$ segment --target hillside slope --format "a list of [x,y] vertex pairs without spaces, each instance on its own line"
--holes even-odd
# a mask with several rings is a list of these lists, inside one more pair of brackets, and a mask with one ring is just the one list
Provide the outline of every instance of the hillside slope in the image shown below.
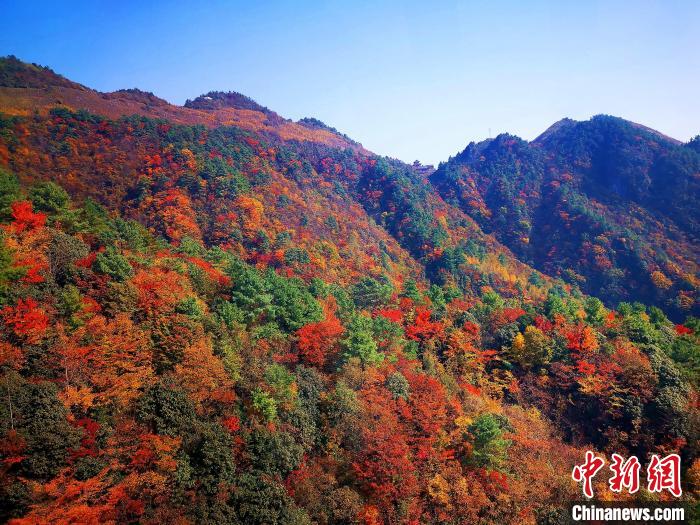
[[[306,130],[324,132],[285,140],[287,121],[240,94],[210,93],[186,104],[200,109],[180,108],[160,101],[158,110],[112,120],[112,115],[125,115],[134,108],[120,96],[109,106],[88,106],[77,111],[48,103],[38,119],[18,118],[24,97],[9,93],[12,102],[3,121],[5,140],[0,145],[0,162],[25,181],[50,180],[60,184],[76,199],[92,198],[111,209],[138,220],[166,239],[178,242],[183,236],[236,248],[241,256],[287,266],[282,248],[304,249],[312,255],[310,263],[295,267],[307,277],[317,271],[327,271],[326,278],[339,278],[334,272],[346,272],[339,282],[348,284],[351,275],[388,273],[395,283],[406,277],[421,279],[426,270],[443,283],[455,280],[443,266],[447,256],[460,264],[467,243],[470,252],[490,255],[467,263],[476,277],[461,283],[477,294],[482,284],[493,285],[512,296],[514,283],[526,291],[531,270],[514,258],[504,246],[481,232],[479,226],[459,209],[446,204],[411,166],[371,154],[340,134],[306,124],[297,125]],[[218,117],[221,110],[255,112],[255,122],[273,115],[274,128],[256,129],[247,117],[214,128],[198,125]],[[196,124],[176,124],[156,117],[193,110]],[[61,77],[45,71],[44,85],[64,89]],[[402,248],[422,264],[411,268]],[[81,87],[91,102],[103,95]],[[144,94],[131,90],[124,95],[128,100]],[[245,222],[254,215],[257,224]]]
[[469,146],[465,150],[441,165],[430,179],[443,197],[473,217],[487,232],[492,233],[525,262],[552,276],[559,276],[614,306],[620,301],[640,301],[658,305],[677,320],[698,312],[699,267],[697,263],[700,253],[698,213],[700,190],[700,156],[694,143],[682,144],[645,127],[613,117],[599,116],[586,122],[560,121],[531,143],[509,135]]

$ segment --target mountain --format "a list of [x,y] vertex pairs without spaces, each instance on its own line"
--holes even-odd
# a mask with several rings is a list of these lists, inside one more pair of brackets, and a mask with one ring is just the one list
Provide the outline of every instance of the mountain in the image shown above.
[[[12,523],[231,523],[235,524],[564,523],[581,490],[570,475],[589,449],[602,457],[677,453],[682,457],[684,502],[697,505],[700,322],[692,317],[675,324],[664,313],[665,301],[605,306],[555,267],[574,243],[560,232],[550,266],[530,258],[517,242],[522,233],[549,238],[548,222],[509,234],[508,221],[548,213],[543,195],[565,188],[550,200],[570,214],[569,201],[613,216],[624,205],[594,195],[599,153],[586,166],[573,138],[561,139],[579,123],[563,122],[531,144],[507,135],[469,148],[437,170],[377,155],[315,118],[292,122],[237,92],[211,92],[180,107],[135,88],[104,94],[65,79],[49,69],[10,58],[0,59],[0,520]],[[658,231],[617,216],[612,223],[589,221],[601,237],[628,223],[657,244],[677,231],[693,250],[692,218],[676,210],[659,219]],[[619,192],[647,219],[654,193],[625,186],[640,171],[617,170]],[[634,131],[668,149],[680,174],[696,150],[632,125]],[[603,498],[613,498],[603,478],[595,486]],[[642,489],[638,499],[671,499]],[[585,151],[597,152],[603,146],[587,139]],[[648,175],[658,181],[661,164]]]
[[[504,274],[519,273],[524,288],[531,270],[509,255],[507,249],[483,235],[473,220],[459,210],[445,204],[413,166],[375,156],[326,126],[293,123],[237,93],[210,93],[181,108],[164,103],[141,107],[138,114],[112,122],[98,116],[125,115],[144,94],[131,89],[109,99],[117,105],[87,107],[97,113],[89,114],[45,101],[44,118],[33,121],[8,120],[5,130],[9,147],[0,151],[7,167],[24,181],[50,180],[58,183],[79,200],[90,198],[150,227],[152,231],[176,242],[188,235],[200,242],[224,242],[249,259],[272,257],[276,237],[291,238],[285,245],[313,252],[308,274],[322,270],[330,273],[326,276],[347,285],[354,275],[387,273],[396,283],[408,277],[421,278],[427,264],[431,273],[450,279],[441,268],[444,250],[468,241],[484,253],[488,245],[496,258],[501,252],[510,265],[498,271]],[[201,127],[226,110],[236,111],[236,126]],[[198,123],[186,125],[150,120],[181,113]],[[250,213],[237,205],[260,209],[260,225],[243,224]],[[24,97],[0,86],[0,95],[24,104]],[[509,296],[511,283],[496,275],[491,277]],[[83,88],[89,103],[104,95]],[[42,94],[51,87],[55,74],[47,74]],[[340,244],[340,250],[318,247],[321,243]],[[179,211],[175,217],[164,203],[172,203]],[[15,106],[7,109],[8,116],[22,114]],[[264,130],[249,123],[267,121]],[[478,260],[479,273],[489,271]],[[335,272],[347,272],[343,278]]]
[[2,58],[0,85],[0,107],[5,114],[26,116],[38,112],[44,115],[56,106],[71,110],[83,109],[93,113],[114,119],[124,116],[138,115],[166,119],[172,123],[213,127],[235,123],[243,129],[288,140],[310,141],[340,147],[358,147],[337,134],[321,129],[311,130],[304,126],[284,119],[277,118],[269,113],[234,104],[218,104],[216,108],[203,109],[199,106],[204,96],[190,103],[196,107],[185,107],[172,105],[156,97],[144,99],[142,91],[133,89],[121,90],[111,93],[101,93],[65,79],[49,69],[34,65],[26,65],[14,57]]
[[699,227],[697,210],[700,203],[700,159],[695,142],[684,144],[643,126],[617,118],[601,115],[583,123],[564,118],[530,143],[508,134],[469,147],[442,165],[430,178],[440,195],[475,219],[486,232],[493,234],[525,262],[546,273],[579,285],[584,291],[598,296],[611,307],[622,301],[639,301],[660,306],[676,320],[698,312],[698,243]]

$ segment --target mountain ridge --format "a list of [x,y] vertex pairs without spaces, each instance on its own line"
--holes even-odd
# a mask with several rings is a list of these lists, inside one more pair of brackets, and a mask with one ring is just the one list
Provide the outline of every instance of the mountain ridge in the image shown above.
[[609,300],[609,305],[621,300],[637,300],[664,304],[664,309],[682,317],[684,307],[698,312],[698,227],[696,210],[698,205],[700,162],[692,141],[684,144],[638,124],[616,117],[598,115],[586,121],[563,120],[556,123],[531,143],[507,133],[480,143],[471,143],[461,152],[441,165],[431,180],[442,196],[476,219],[485,231],[493,233],[526,262],[547,273],[580,284],[585,291]]
[[[112,119],[135,114],[165,119],[182,124],[198,124],[213,127],[235,123],[244,129],[278,136],[283,140],[300,140],[362,150],[360,145],[326,129],[312,129],[282,118],[271,112],[267,113],[257,110],[246,108],[222,105],[213,109],[204,109],[174,105],[155,96],[146,98],[129,90],[119,90],[109,93],[102,93],[69,81],[47,68],[26,64],[13,57],[0,58],[0,109],[6,113],[27,116],[37,111],[45,115],[57,105],[73,109],[85,109]],[[31,81],[25,82],[23,77],[28,77]],[[29,85],[20,88],[23,83]]]

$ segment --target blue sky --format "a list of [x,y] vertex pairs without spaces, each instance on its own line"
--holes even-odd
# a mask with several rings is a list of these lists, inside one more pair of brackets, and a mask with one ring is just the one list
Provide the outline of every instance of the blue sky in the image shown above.
[[236,90],[292,120],[311,115],[341,130],[374,151],[404,160],[436,163],[463,149],[468,142],[507,131],[531,140],[560,117],[583,119],[602,112],[634,120],[684,141],[700,133],[700,1],[619,1],[349,2],[208,2],[206,6],[181,2],[69,2],[4,0],[0,53],[49,66],[69,78],[102,91],[139,86],[177,104],[211,90]]

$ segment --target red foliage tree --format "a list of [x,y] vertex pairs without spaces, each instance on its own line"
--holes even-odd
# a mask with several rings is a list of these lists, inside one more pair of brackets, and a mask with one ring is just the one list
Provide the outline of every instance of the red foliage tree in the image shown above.
[[24,340],[28,343],[36,343],[44,334],[48,328],[49,318],[45,312],[33,298],[19,299],[17,305],[13,307],[9,306],[2,309],[2,315],[6,324],[11,327],[16,335]]
[[11,214],[14,220],[12,224],[13,227],[16,232],[22,232],[26,230],[33,230],[41,228],[46,224],[46,215],[42,213],[37,213],[33,212],[33,208],[31,202],[27,201],[19,201],[13,203],[11,206]]
[[330,303],[326,308],[325,320],[319,322],[308,324],[297,330],[297,345],[299,349],[300,358],[303,363],[312,366],[323,367],[330,356],[337,352],[339,340],[344,331],[344,329],[339,320],[335,315],[335,303]]
[[432,338],[443,332],[443,326],[442,322],[434,322],[430,320],[431,314],[432,313],[428,308],[420,306],[421,307],[416,308],[416,313],[414,321],[412,325],[406,327],[406,336],[411,339],[417,341],[424,341]]

